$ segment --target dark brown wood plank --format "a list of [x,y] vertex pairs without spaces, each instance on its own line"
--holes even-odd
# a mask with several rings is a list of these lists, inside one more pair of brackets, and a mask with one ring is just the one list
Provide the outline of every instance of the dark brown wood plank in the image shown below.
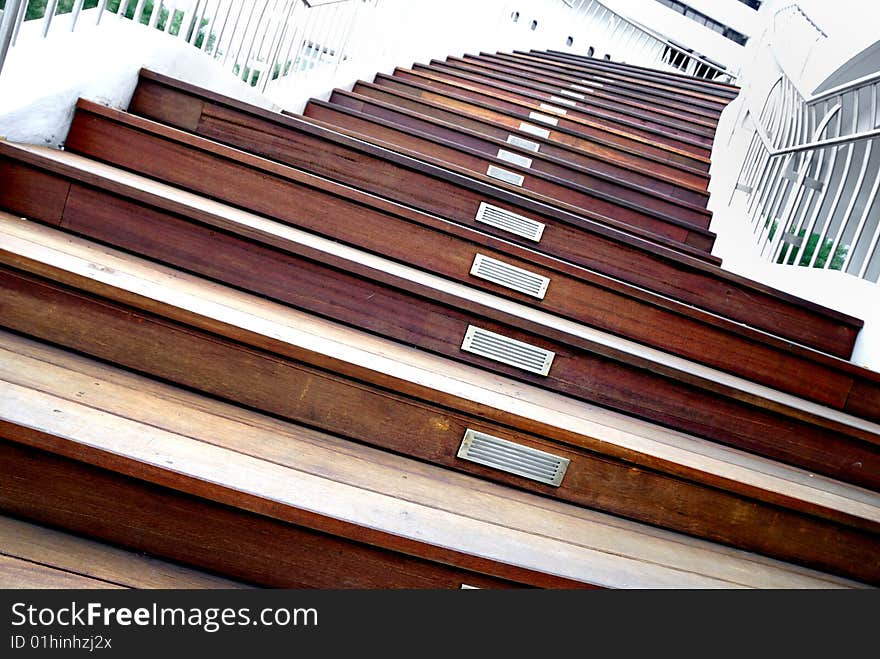
[[672,94],[650,94],[640,86],[603,78],[603,82],[594,81],[594,77],[581,75],[571,70],[567,71],[552,65],[528,60],[507,54],[483,52],[476,56],[467,54],[463,56],[465,60],[490,62],[513,71],[520,71],[527,75],[550,77],[563,80],[570,85],[593,86],[617,97],[644,103],[661,104],[685,117],[695,117],[701,120],[717,123],[720,113],[718,106],[707,108],[704,103],[696,102],[692,99],[683,101]]
[[[523,587],[526,583],[500,579],[445,563],[450,560],[470,563],[468,556],[455,557],[454,551],[438,551],[442,558],[432,560],[377,546],[374,538],[356,541],[306,525],[333,527],[332,520],[312,520],[304,511],[296,523],[249,511],[246,507],[235,507],[188,494],[182,478],[174,489],[5,440],[0,440],[0,471],[6,484],[0,491],[0,507],[7,513],[74,532],[254,584],[279,588],[460,588],[462,583],[486,588]],[[525,577],[550,587],[579,587],[576,582],[538,575],[516,574],[527,571],[509,568],[510,576]],[[0,421],[0,431],[6,437],[20,433]],[[489,561],[472,560],[473,564],[490,570]],[[349,535],[358,535],[356,529],[347,529]],[[392,544],[393,538],[384,538],[386,544]]]
[[[590,352],[573,339],[563,344],[564,336],[550,339],[500,323],[433,303],[404,296],[399,292],[372,288],[363,310],[354,309],[357,299],[346,301],[336,297],[330,283],[322,301],[304,301],[351,323],[394,338],[511,377],[709,439],[867,487],[880,485],[880,457],[876,445],[880,440],[875,434],[822,419],[784,415],[771,408],[763,409],[757,401],[732,399],[695,382],[674,380],[664,370],[652,371],[650,364],[622,362],[617,356]],[[553,367],[545,378],[459,349],[469,324],[555,352]],[[31,292],[37,284],[6,273],[6,287],[11,291],[6,314],[10,328],[25,332],[34,321],[31,306],[37,298],[50,296],[51,286],[44,284],[39,295]],[[59,310],[69,298],[61,290],[53,292],[53,309]],[[80,312],[70,307],[66,312],[71,321]],[[42,325],[52,317],[41,309]],[[291,388],[283,387],[286,397]]]
[[594,125],[640,137],[652,143],[661,144],[686,152],[708,157],[711,153],[712,135],[696,135],[687,131],[678,131],[666,126],[655,126],[643,120],[637,120],[591,107],[574,107],[537,96],[532,90],[513,87],[493,81],[483,81],[465,77],[448,71],[441,71],[422,66],[415,65],[412,69],[396,68],[392,77],[414,82],[435,89],[467,96],[477,100],[489,97],[499,100],[512,109],[524,107],[539,112],[546,109],[541,107],[542,103],[564,110],[565,114],[547,111],[551,116],[558,115],[560,125],[568,125],[574,130],[578,130],[580,125],[590,126]]
[[[648,172],[653,176],[663,178],[676,185],[687,186],[699,191],[706,191],[709,179],[705,172],[683,168],[651,155],[630,149],[622,149],[614,145],[566,133],[555,134],[549,127],[540,126],[537,122],[525,121],[499,114],[484,112],[478,115],[464,112],[459,108],[448,107],[428,100],[396,93],[390,89],[382,89],[368,83],[359,83],[371,93],[365,94],[334,89],[330,102],[344,103],[353,109],[367,111],[367,107],[358,107],[357,102],[369,104],[382,103],[395,110],[403,109],[497,138],[506,140],[508,135],[514,134],[524,139],[539,142],[543,150],[561,158],[576,163],[583,162],[577,157],[606,159],[619,165]],[[546,135],[523,130],[522,126],[532,126],[547,131]]]
[[[411,111],[383,108],[383,119],[376,118],[376,137],[385,142],[462,167],[478,175],[485,175],[491,165],[519,174],[523,177],[521,187],[547,198],[549,203],[561,202],[596,213],[602,216],[663,235],[665,226],[708,229],[712,213],[704,208],[666,196],[662,197],[642,188],[637,188],[625,180],[586,176],[561,162],[550,161],[540,154],[497,139],[466,136],[437,121]],[[327,121],[335,108],[313,100],[305,109],[306,114]],[[520,164],[500,156],[515,153],[520,159]],[[372,126],[361,124],[361,133],[368,133]],[[483,149],[470,148],[475,143]],[[312,109],[317,104],[321,109]]]
[[[565,62],[544,53],[540,55],[523,51],[514,51],[509,57],[528,63],[531,66],[542,66],[546,63],[550,67],[594,79],[609,82],[620,87],[638,90],[647,97],[663,99],[677,100],[696,107],[705,108],[712,113],[720,113],[729,102],[730,98],[720,98],[714,94],[688,89],[646,76],[636,77],[629,73],[625,74],[603,70],[597,70],[589,64]],[[509,56],[504,54],[499,54],[499,58]]]
[[[106,299],[96,306],[79,292],[71,305],[45,287],[34,297],[30,325],[17,328],[137,370],[354,439],[559,498],[767,554],[832,569],[835,573],[877,576],[876,523],[781,497],[765,502],[728,493],[716,483],[707,487],[632,463],[557,444],[522,431],[506,428],[367,385],[284,360],[257,350],[236,348],[227,340],[172,323],[132,309],[113,311]],[[558,490],[456,459],[454,455],[464,429],[471,427],[572,458],[564,484]],[[41,317],[36,306],[52,309],[48,317]],[[65,323],[57,323],[55,313],[63,315]],[[20,306],[15,317],[22,318],[25,312]],[[832,550],[836,547],[847,547],[845,552]]]
[[738,88],[733,85],[682,74],[675,74],[660,70],[607,60],[599,60],[571,53],[550,50],[542,51],[532,49],[528,54],[544,59],[577,65],[589,70],[605,73],[613,73],[629,80],[644,81],[661,85],[666,88],[686,90],[704,96],[715,97],[721,102],[734,100],[738,93]]
[[[432,101],[449,108],[458,109],[475,116],[503,117],[505,121],[517,123],[524,121],[547,127],[546,123],[538,122],[531,117],[532,113],[537,112],[553,119],[554,123],[550,126],[552,139],[578,146],[587,138],[603,141],[615,147],[651,155],[665,162],[699,172],[708,173],[710,149],[694,147],[693,151],[664,144],[653,137],[639,134],[631,129],[626,132],[606,127],[590,122],[539,111],[536,105],[507,102],[496,95],[473,92],[457,87],[453,89],[438,89],[426,84],[405,81],[379,73],[374,79],[373,84],[381,88],[395,90],[405,95]],[[361,82],[355,84],[352,91],[369,95],[365,91]]]
[[579,93],[577,97],[569,96],[570,88],[539,82],[531,78],[507,75],[470,65],[466,60],[454,61],[455,57],[445,60],[431,60],[429,65],[415,63],[411,71],[443,75],[526,95],[541,102],[558,103],[554,98],[562,98],[568,101],[567,107],[590,112],[595,116],[607,116],[633,122],[672,134],[706,140],[710,145],[716,128],[712,125],[706,125],[653,111],[620,102],[612,102],[591,93]]
[[[255,173],[223,160],[208,160],[204,164],[220,172],[227,168],[232,167],[226,177],[229,181],[228,188],[221,191],[221,195],[228,195],[246,185],[256,186],[237,198],[261,198],[265,206],[255,209],[271,217],[324,233],[330,232],[331,237],[375,251],[387,253],[405,262],[413,262],[432,271],[464,281],[472,281],[467,273],[476,249],[481,245],[495,247],[501,243],[488,243],[470,236],[471,246],[458,254],[459,261],[447,261],[448,265],[443,265],[443,259],[452,258],[456,252],[456,240],[451,236],[443,237],[442,243],[436,243],[437,236],[426,228],[418,229],[410,223],[393,233],[401,235],[401,240],[387,246],[382,238],[382,228],[388,228],[390,219],[403,215],[394,207],[374,205],[375,212],[364,206],[338,206],[335,211],[327,207],[328,202],[324,196],[315,194],[314,190],[305,189],[295,195],[299,203],[305,203],[307,196],[312,195],[315,200],[313,205],[295,209],[283,201],[290,193],[279,192],[275,195],[267,195],[262,192],[263,187],[269,179],[264,175],[257,181]],[[186,185],[204,185],[192,171],[182,172],[187,178],[179,178],[180,173],[173,173],[173,164],[178,158],[187,157],[194,163],[195,153],[171,155],[166,163],[160,162],[158,152],[151,162],[158,176],[175,176],[177,181]],[[359,233],[334,233],[332,227],[339,225],[338,219],[355,212],[360,218],[356,228]],[[592,279],[595,283],[610,286],[614,282],[600,280],[590,273],[573,270],[569,272],[583,279]],[[102,152],[111,157],[115,151],[112,133],[106,133],[105,147]],[[526,266],[535,259],[521,251],[518,255],[522,265]],[[566,304],[561,300],[551,308],[557,312],[565,311]],[[92,133],[89,148],[93,150],[99,146],[94,141],[100,133]],[[584,307],[582,312],[573,313],[580,320],[584,320],[590,309]],[[620,316],[620,307],[616,305],[608,317]],[[140,159],[132,159],[128,166],[140,166]],[[137,136],[131,132],[126,139],[130,144]],[[209,194],[216,195],[218,191],[210,189],[199,188]],[[740,328],[732,325],[730,331],[739,335]],[[773,358],[775,367],[767,370],[772,371],[778,369],[778,360]],[[167,150],[169,143],[163,141],[161,148]],[[528,302],[527,297],[520,295],[517,299]],[[345,222],[342,228],[351,227],[351,222]],[[687,314],[687,310],[679,307],[678,312]],[[227,200],[236,203],[235,198],[226,196]],[[343,200],[335,200],[333,204],[344,204]],[[655,299],[654,304],[663,304],[662,300]],[[278,185],[289,179],[278,179]],[[551,262],[544,260],[545,265],[552,267]],[[512,247],[507,253],[517,253]],[[572,295],[567,297],[578,298],[582,295]],[[255,182],[248,185],[248,177]],[[276,170],[276,174],[280,174],[285,170]],[[81,129],[71,130],[72,135]],[[304,218],[311,224],[304,224]],[[371,221],[376,222],[374,230]],[[629,291],[630,296],[637,291]],[[496,292],[503,289],[495,287]],[[623,293],[625,288],[618,288]]]
[[[597,87],[589,87],[587,91],[581,90],[574,92],[586,97],[584,101],[590,103],[600,103],[604,106],[617,108],[639,116],[656,117],[661,120],[676,125],[691,124],[694,129],[711,132],[715,130],[718,121],[694,114],[679,108],[673,109],[613,91]],[[515,67],[481,58],[463,58],[449,56],[445,60],[436,62],[461,71],[502,80],[554,90],[553,94],[558,95],[560,91],[575,91],[570,86],[575,83],[572,78],[545,71],[539,73],[526,67]]]

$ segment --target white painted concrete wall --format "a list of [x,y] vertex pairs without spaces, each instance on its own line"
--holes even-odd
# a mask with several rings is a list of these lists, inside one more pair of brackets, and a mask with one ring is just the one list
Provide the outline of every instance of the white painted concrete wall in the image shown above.
[[[714,212],[710,229],[718,235],[713,252],[723,260],[723,268],[816,303],[862,319],[865,324],[858,338],[852,362],[880,372],[880,286],[841,272],[770,263],[760,256],[751,228],[744,193],[732,192],[752,134],[751,127],[743,128],[744,105],[753,94],[759,107],[779,70],[775,63],[759,55],[758,38],[746,47],[742,80],[748,84],[738,98],[725,109],[718,127],[713,153],[710,209]],[[847,15],[852,24],[855,16],[875,15],[880,8],[859,0],[836,0],[833,10],[820,0],[805,0],[800,3],[810,16],[829,36],[813,48],[805,49],[802,43],[788,42],[786,35],[777,36],[776,45],[796,83],[808,94],[832,72],[868,45],[880,38],[880,18],[871,21],[871,28],[849,27],[837,14]],[[760,13],[768,19],[780,8],[792,4],[786,0],[770,0]]]

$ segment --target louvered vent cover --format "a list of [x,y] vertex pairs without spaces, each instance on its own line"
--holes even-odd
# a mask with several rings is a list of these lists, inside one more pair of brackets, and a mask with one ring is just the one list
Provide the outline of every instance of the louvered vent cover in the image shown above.
[[540,242],[545,226],[544,224],[518,214],[481,201],[475,220],[536,242]]
[[570,459],[564,458],[471,429],[466,429],[457,457],[528,478],[532,480],[558,487],[564,478]]
[[524,176],[496,166],[491,164],[487,169],[487,175],[498,180],[518,186],[522,186],[524,180]]
[[486,256],[482,254],[476,254],[470,274],[539,299],[543,299],[550,282],[548,278],[538,275],[529,271]]
[[549,116],[535,111],[529,112],[529,118],[536,121],[553,126],[557,126],[558,122],[558,118]]
[[526,122],[521,122],[518,130],[543,138],[548,138],[550,134],[549,130],[535,126]]
[[556,353],[551,351],[471,325],[467,330],[462,344],[461,349],[520,369],[547,377]]
[[509,151],[505,149],[499,149],[497,155],[498,158],[525,168],[530,168],[533,162],[532,159],[517,153]]
[[520,137],[515,135],[509,135],[506,142],[512,145],[538,153],[540,149],[540,144]]

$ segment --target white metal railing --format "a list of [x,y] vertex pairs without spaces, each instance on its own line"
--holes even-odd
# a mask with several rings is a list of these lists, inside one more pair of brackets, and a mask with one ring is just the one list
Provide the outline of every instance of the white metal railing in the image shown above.
[[[786,29],[809,33],[810,38],[797,40],[804,45],[804,58],[826,37],[795,4],[779,11],[761,49],[761,63],[774,64],[777,74],[765,94],[745,94],[751,102],[745,120],[750,121],[754,130],[732,194],[744,193],[753,233],[761,255],[774,263],[838,270],[876,283],[880,277],[880,201],[880,107],[880,71],[806,98],[793,77],[802,71],[803,64],[797,63],[798,72],[790,68],[798,59],[778,55],[774,44],[787,42],[779,34]],[[754,102],[764,96],[760,106]]]
[[588,53],[592,56],[619,59],[628,63],[725,83],[735,84],[737,78],[721,64],[714,62],[686,47],[668,40],[648,27],[621,16],[597,0],[563,0],[577,12],[577,19],[586,25],[586,32],[594,37]]
[[[23,38],[44,38],[52,34],[127,19],[176,37],[206,53],[237,76],[263,92],[289,78],[304,79],[319,69],[326,80],[327,69],[334,70],[353,56],[369,58],[370,52],[415,52],[424,40],[441,39],[471,45],[479,42],[459,38],[466,34],[479,34],[485,42],[506,32],[528,38],[554,27],[563,37],[553,44],[559,48],[729,83],[735,79],[720,66],[614,13],[597,0],[481,0],[477,3],[460,0],[448,0],[444,3],[395,0],[183,0],[48,0],[41,16],[29,16],[39,4],[25,0],[7,0],[0,29],[0,73],[8,49]],[[387,22],[396,22],[396,34],[387,31]]]

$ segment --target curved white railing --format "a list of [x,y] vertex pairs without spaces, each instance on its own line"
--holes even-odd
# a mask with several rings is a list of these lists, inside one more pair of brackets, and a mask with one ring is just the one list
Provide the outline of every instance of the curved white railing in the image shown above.
[[[795,4],[778,11],[760,56],[763,67],[772,67],[778,74],[765,94],[745,94],[750,103],[745,120],[750,121],[754,131],[732,193],[745,193],[753,234],[762,255],[771,262],[841,271],[876,283],[880,277],[880,198],[880,107],[880,71],[818,94],[805,95],[797,84],[805,62],[825,36]],[[791,29],[809,37],[794,40],[804,46],[796,58],[788,51],[781,54],[773,44],[793,42],[780,36]]]
[[7,50],[21,39],[44,38],[53,34],[125,19],[174,36],[204,52],[237,76],[263,92],[292,78],[302,80],[320,71],[323,79],[333,82],[328,74],[355,57],[367,60],[394,54],[399,64],[413,59],[412,54],[423,51],[426,43],[443,43],[447,53],[463,48],[486,48],[493,44],[522,47],[524,43],[557,48],[729,83],[735,79],[720,66],[613,12],[597,0],[521,0],[517,2],[497,0],[446,0],[442,2],[407,0],[188,0],[48,0],[44,14],[25,21],[27,0],[7,0],[0,33],[0,73]]

